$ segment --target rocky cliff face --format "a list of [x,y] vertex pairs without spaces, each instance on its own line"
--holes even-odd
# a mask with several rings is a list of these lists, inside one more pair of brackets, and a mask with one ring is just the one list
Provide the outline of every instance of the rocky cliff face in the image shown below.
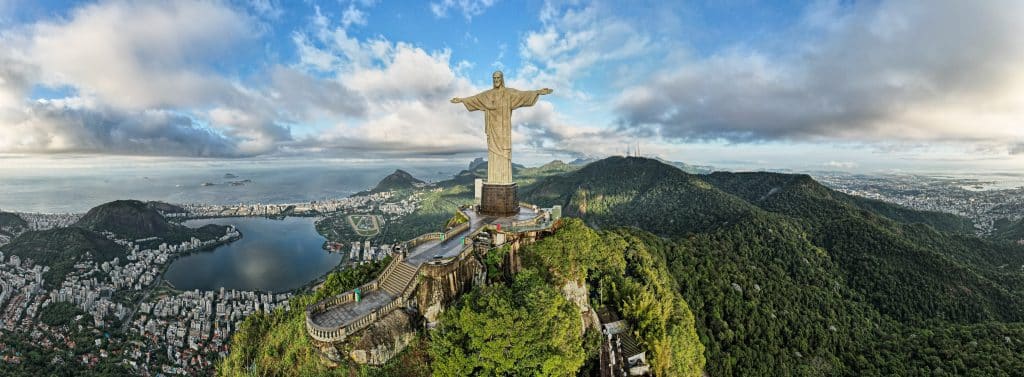
[[477,284],[482,284],[485,278],[485,267],[470,254],[463,259],[447,265],[424,265],[420,270],[416,290],[413,294],[414,308],[394,310],[347,340],[340,353],[333,346],[327,345],[320,350],[328,361],[339,362],[342,354],[346,354],[354,361],[360,364],[382,365],[406,348],[415,339],[417,331],[425,322],[428,327],[437,322],[443,312],[454,300]]
[[585,332],[588,327],[600,332],[600,322],[595,311],[589,304],[589,289],[585,283],[580,283],[573,281],[567,281],[560,289],[564,297],[575,305],[579,309],[580,317],[582,324],[581,328]]
[[394,310],[359,333],[358,338],[350,343],[351,347],[348,353],[351,358],[358,363],[363,364],[380,365],[385,363],[403,350],[415,339],[417,326],[416,318],[405,310]]
[[480,284],[484,281],[486,268],[476,259],[471,256],[450,265],[440,266],[425,265],[421,270],[421,280],[415,296],[417,306],[429,327],[437,322],[444,310],[458,297],[471,289],[475,284]]

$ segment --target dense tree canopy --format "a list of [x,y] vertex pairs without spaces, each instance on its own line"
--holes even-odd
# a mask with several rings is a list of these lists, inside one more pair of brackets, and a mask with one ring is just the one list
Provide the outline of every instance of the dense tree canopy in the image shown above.
[[704,367],[703,347],[699,342],[694,325],[694,317],[687,304],[675,288],[675,284],[667,270],[664,256],[650,253],[642,239],[625,230],[615,231],[596,231],[588,227],[580,219],[566,218],[557,233],[524,248],[521,254],[523,264],[551,273],[550,282],[558,287],[566,283],[582,283],[596,288],[594,306],[605,306],[622,315],[632,327],[638,339],[647,350],[655,374],[667,376],[700,376]]
[[256,313],[246,318],[231,338],[231,354],[217,365],[218,374],[224,376],[244,376],[248,375],[269,376],[313,376],[350,375],[347,368],[331,368],[322,362],[305,329],[305,307],[320,300],[356,287],[374,278],[387,261],[363,265],[330,274],[321,288],[315,292],[292,297],[289,310],[278,309],[270,313]]
[[584,363],[584,353],[582,345],[582,324],[576,308],[533,270],[525,270],[516,275],[511,285],[495,284],[475,290],[461,298],[460,303],[445,313],[441,326],[432,335],[430,348],[435,376],[504,376],[508,375],[551,376],[572,376]]
[[[644,230],[616,230],[640,239],[650,255],[664,256],[664,262],[655,258],[653,265],[666,264],[676,288],[693,311],[710,375],[1007,375],[1024,361],[1022,329],[1024,279],[1014,267],[1024,265],[1024,248],[964,235],[964,220],[950,215],[914,211],[833,192],[806,176],[764,173],[689,176],[643,159],[610,159],[576,172],[542,181],[528,194],[576,210],[587,223],[606,229],[627,226]],[[657,314],[659,306],[640,295],[621,311],[642,308]],[[656,321],[636,320],[638,330],[657,329]],[[690,189],[664,187],[660,182],[674,182]],[[627,254],[627,277],[635,264]],[[599,289],[606,298],[612,291],[606,284]]]

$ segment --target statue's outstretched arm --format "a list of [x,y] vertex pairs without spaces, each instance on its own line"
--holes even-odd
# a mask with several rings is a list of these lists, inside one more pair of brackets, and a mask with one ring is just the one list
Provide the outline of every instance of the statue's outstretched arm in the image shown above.
[[460,97],[456,97],[452,98],[450,102],[456,104],[461,103],[470,111],[485,110],[486,107],[480,97],[482,93],[464,98]]
[[553,92],[553,90],[549,88],[543,88],[539,90],[537,90],[537,93],[541,95],[545,95],[549,94]]

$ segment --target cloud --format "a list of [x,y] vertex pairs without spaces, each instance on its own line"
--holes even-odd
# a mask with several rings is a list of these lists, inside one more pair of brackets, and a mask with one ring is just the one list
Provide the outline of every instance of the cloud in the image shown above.
[[484,89],[474,87],[459,71],[465,62],[451,62],[451,51],[446,49],[429,51],[409,43],[393,42],[381,37],[359,39],[350,35],[343,25],[332,25],[329,19],[314,16],[315,29],[292,36],[299,47],[299,61],[295,67],[329,77],[352,92],[337,99],[346,104],[351,97],[359,98],[364,106],[359,116],[345,119],[335,118],[331,126],[288,145],[290,149],[321,153],[353,153],[386,156],[405,156],[461,153],[484,150],[483,118],[477,113],[468,113],[462,106],[450,104],[447,100],[456,96],[469,96]]
[[278,19],[284,12],[276,0],[249,0],[250,6],[256,13],[270,19]]
[[90,152],[122,154],[219,157],[239,156],[233,141],[194,123],[191,118],[168,111],[154,110],[127,112],[110,108],[94,108],[79,99],[33,102],[28,107],[23,118],[0,127],[0,150],[11,152],[55,153],[78,152]]
[[[274,153],[292,140],[290,123],[361,116],[365,111],[365,99],[335,80],[316,78],[288,67],[270,66],[263,79],[244,83],[231,78],[232,73],[215,70],[236,60],[237,51],[250,46],[259,33],[254,21],[243,12],[217,2],[139,2],[113,1],[83,6],[71,11],[67,19],[43,21],[0,33],[0,42],[11,47],[0,53],[0,123],[11,125],[7,130],[18,130],[0,143],[0,152],[29,151],[44,153],[83,151],[95,152],[211,156],[245,156]],[[70,88],[73,94],[66,98],[40,102],[26,99],[33,87]],[[272,11],[273,2],[253,2],[257,10]]]
[[348,28],[352,25],[367,25],[367,16],[364,12],[357,8],[356,8],[354,3],[350,3],[348,8],[343,12],[342,19],[341,23],[344,28]]
[[1012,155],[1024,155],[1024,143],[1017,143],[1019,144],[1012,145],[1010,148],[1009,153]]
[[578,83],[598,74],[605,64],[626,64],[629,59],[638,57],[653,48],[650,37],[633,26],[630,21],[612,15],[613,9],[595,3],[582,7],[570,6],[563,8],[548,1],[542,9],[540,19],[543,25],[540,30],[528,32],[523,38],[520,47],[520,55],[526,61],[511,84],[526,87],[559,87],[558,93],[580,101],[589,98],[587,92],[577,87]]
[[[0,120],[3,120],[5,112],[9,116],[22,104],[23,99],[31,88],[33,79],[39,74],[37,68],[22,58],[14,56],[6,56],[0,52]],[[0,38],[0,43],[5,42],[4,38]]]
[[822,165],[828,168],[845,169],[852,169],[857,167],[858,165],[857,163],[849,161],[830,161]]
[[[216,2],[145,2],[111,1],[81,6],[71,11],[66,19],[36,22],[0,33],[0,40],[6,47],[0,55],[0,120],[3,124],[0,151],[50,153],[81,152],[207,156],[247,156],[275,151],[277,143],[290,140],[289,129],[279,125],[270,99],[260,91],[242,85],[211,69],[217,63],[229,62],[233,57],[233,49],[251,42],[256,32],[249,16]],[[67,88],[72,93],[63,98],[32,101],[27,98],[34,87]],[[239,111],[247,114],[248,120],[203,118],[200,109],[209,107]],[[292,94],[303,81],[284,84],[279,92]],[[359,111],[357,106],[332,106],[340,111]],[[308,106],[333,107],[321,103]]]
[[275,151],[281,142],[291,141],[292,137],[289,128],[276,122],[272,114],[265,110],[224,107],[211,108],[206,117],[210,120],[212,126],[219,129],[234,142],[236,151],[235,153],[241,155],[259,155]]
[[498,0],[443,0],[439,2],[431,2],[430,5],[431,12],[438,18],[445,18],[450,10],[460,11],[467,21],[471,20],[474,17],[483,14],[489,8],[495,4]]
[[810,7],[796,32],[779,36],[795,43],[785,51],[768,51],[736,45],[704,57],[680,53],[667,59],[664,68],[639,84],[626,88],[616,102],[622,128],[649,128],[670,141],[726,140],[736,142],[755,142],[767,140],[912,141],[947,141],[964,142],[1021,138],[1023,130],[1019,126],[1024,106],[1024,77],[1019,68],[1024,61],[1024,44],[1019,43],[1024,27],[1019,15],[1024,13],[1024,4],[1017,2],[975,2],[941,1],[924,3],[885,1],[849,4],[827,3]]
[[238,94],[234,84],[207,67],[231,60],[233,51],[242,45],[253,42],[252,37],[258,34],[248,16],[215,2],[131,2],[123,1],[86,5],[72,11],[68,20],[38,22],[30,27],[24,54],[44,72],[42,84],[74,86],[82,92],[118,107],[134,109],[161,107],[206,106],[211,103],[230,101]]
[[[294,65],[271,64],[245,83],[217,67],[232,64],[237,49],[253,46],[259,23],[240,10],[217,2],[111,2],[88,5],[72,10],[67,19],[37,22],[0,35],[0,39],[13,49],[0,52],[0,120],[4,124],[0,152],[152,154],[234,157],[284,153],[366,154],[370,147],[379,149],[379,155],[405,155],[459,153],[484,150],[482,120],[446,100],[457,95],[465,96],[480,91],[461,75],[468,62],[452,62],[450,49],[430,51],[407,43],[389,41],[381,36],[360,39],[350,36],[346,28],[365,23],[367,15],[352,4],[339,20],[331,21],[314,6],[311,27],[291,34],[300,60]],[[67,98],[31,102],[27,96],[37,86],[71,89]],[[249,3],[256,13],[274,12],[275,1]]]
[[286,118],[293,121],[307,120],[328,117],[344,117],[351,116],[356,117],[365,115],[367,103],[365,99],[360,94],[345,86],[336,80],[316,78],[296,69],[282,66],[277,66],[270,70],[270,98],[272,102],[267,104],[280,108]]

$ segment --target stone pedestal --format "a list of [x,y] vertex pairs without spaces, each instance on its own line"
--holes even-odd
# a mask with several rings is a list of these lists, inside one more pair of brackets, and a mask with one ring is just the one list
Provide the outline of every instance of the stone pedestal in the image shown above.
[[484,183],[482,187],[482,193],[480,211],[484,216],[509,216],[517,214],[519,210],[517,191],[517,183],[505,184],[494,184]]

